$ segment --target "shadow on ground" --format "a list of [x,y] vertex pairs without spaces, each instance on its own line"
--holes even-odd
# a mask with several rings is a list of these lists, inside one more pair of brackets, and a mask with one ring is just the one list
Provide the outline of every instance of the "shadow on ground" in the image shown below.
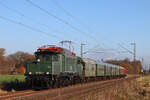
[[14,91],[12,90],[16,91],[27,90],[28,88],[26,86],[25,82],[19,82],[17,79],[16,81],[10,82],[5,82],[1,84],[1,89],[5,91]]

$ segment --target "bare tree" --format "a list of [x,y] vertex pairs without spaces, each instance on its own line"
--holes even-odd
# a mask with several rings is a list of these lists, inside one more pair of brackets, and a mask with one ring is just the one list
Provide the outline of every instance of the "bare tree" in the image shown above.
[[142,68],[142,66],[141,61],[135,60],[137,61],[130,61],[129,59],[126,59],[122,60],[109,60],[105,62],[112,64],[119,65],[126,68],[127,69],[127,73],[130,74],[139,74],[141,72]]
[[5,62],[5,49],[4,48],[0,48],[0,65],[4,64]]
[[15,64],[15,67],[20,67],[25,66],[25,63],[29,60],[33,60],[34,58],[35,57],[31,54],[20,51],[17,52],[13,54],[9,55],[8,54],[7,61],[14,66]]

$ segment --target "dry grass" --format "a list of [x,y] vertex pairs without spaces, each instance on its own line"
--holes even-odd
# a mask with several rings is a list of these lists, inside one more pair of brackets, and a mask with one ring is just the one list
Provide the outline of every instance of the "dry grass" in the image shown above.
[[8,92],[0,89],[0,94],[8,93]]
[[78,97],[70,99],[73,100],[150,100],[150,76],[146,76],[148,77],[144,77],[143,79],[139,78],[140,79],[130,81],[126,81],[120,84],[118,84],[101,92],[100,93],[98,89],[97,91],[92,91],[85,96],[81,98]]

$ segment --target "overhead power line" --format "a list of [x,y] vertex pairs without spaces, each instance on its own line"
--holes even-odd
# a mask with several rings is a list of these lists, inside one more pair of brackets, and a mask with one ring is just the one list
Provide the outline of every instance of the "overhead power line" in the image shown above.
[[[29,17],[22,13],[16,10],[9,7],[0,1],[0,5],[9,10],[15,13],[16,14],[21,16],[27,19],[40,25],[48,28],[49,30],[50,28],[50,26],[46,24],[38,22],[38,21],[33,18]],[[57,30],[52,30],[54,33],[54,31],[58,33],[63,33]]]
[[[0,18],[8,21],[9,21],[9,22],[17,24],[27,28],[33,31],[34,31],[45,34],[46,35],[61,39],[63,40],[63,39],[55,35],[52,35],[52,32],[51,35],[48,33],[36,28],[30,26],[22,23],[18,21],[13,20],[3,17],[4,18]],[[50,27],[46,24],[43,24],[37,21],[33,18],[29,17],[22,13],[18,11],[7,6],[1,2],[0,3],[3,7],[4,7],[17,14],[25,18],[31,20],[29,21],[33,21],[48,28]],[[66,14],[67,15],[71,17],[71,18],[75,20],[77,19],[64,9],[64,11]],[[64,22],[68,23],[64,20],[63,24],[64,23],[66,23]],[[79,30],[77,30],[83,33],[85,32],[83,32]],[[89,36],[87,36],[91,38],[93,37]],[[95,40],[94,37],[93,39]],[[31,0],[27,0],[29,1]],[[61,9],[61,6],[60,7]],[[61,18],[60,19],[61,21]]]
[[85,28],[87,29],[85,30],[89,30],[87,31],[91,33],[91,31],[88,26],[87,28],[87,24],[86,26],[84,23],[82,23],[74,16],[62,6],[55,0],[50,0],[55,6],[61,10],[68,16],[74,20],[75,22],[79,24]]
[[118,44],[120,47],[124,49],[128,52],[133,55],[133,52],[126,48],[120,44]]
[[[83,35],[89,38],[94,40],[94,42],[98,43],[97,39],[92,36],[89,34],[79,29],[73,25],[71,24],[67,21],[53,14],[47,10],[34,3],[30,0],[25,0],[33,6],[39,9],[47,14],[52,17],[65,24],[71,28],[83,34],[85,34]],[[67,12],[66,13],[71,17],[71,14]],[[61,8],[60,5],[59,7]],[[73,16],[72,15],[72,17],[73,17]]]
[[[87,26],[77,20],[78,19],[69,12],[65,9],[64,10],[64,6],[63,8],[56,0],[50,0],[53,4],[61,10],[68,16],[78,23],[79,24],[83,26],[88,30],[88,34],[90,32],[89,29],[89,27],[86,27]],[[118,53],[119,53],[119,51],[112,49],[115,51]],[[110,41],[109,39],[108,41]],[[122,53],[121,51],[120,53]],[[111,43],[112,43],[112,42],[111,41]],[[87,52],[88,52],[88,51],[87,50]]]
[[91,37],[94,41],[95,39],[95,38],[91,36],[89,36],[91,35],[79,29],[67,21],[51,13],[47,10],[34,3],[30,0],[25,0],[33,6],[39,9],[47,14],[52,17],[61,22],[65,24],[71,28],[83,34],[87,37],[91,39]]
[[[28,20],[32,21],[33,22],[42,26],[47,27],[49,30],[50,26],[44,23],[42,23],[38,21],[35,19],[34,18],[30,17],[18,11],[19,11],[6,5],[7,5],[0,1],[0,4],[3,7],[9,10],[10,11],[22,17],[26,18]],[[57,30],[52,30],[53,32],[57,32],[57,33],[64,33]],[[61,40],[64,40],[62,37],[60,37],[61,38]],[[74,41],[77,41],[77,39],[74,39]],[[18,22],[17,23],[21,23],[21,21]],[[76,44],[78,43],[76,42]],[[16,23],[15,23],[16,24]],[[52,33],[51,33],[52,34]],[[57,36],[57,35],[56,35]],[[75,43],[75,42],[74,42]]]
[[61,39],[61,38],[55,35],[50,34],[39,29],[35,28],[23,23],[19,22],[16,21],[2,16],[0,16],[0,19],[2,19],[15,24],[22,26],[31,30],[37,32],[44,34],[47,36],[49,36],[53,37],[57,39]]
[[[64,12],[65,14],[71,18],[76,22],[82,26],[84,26],[84,29],[85,27],[89,34],[90,33],[92,32],[88,29],[90,28],[88,27],[83,23],[82,23],[74,16],[61,5],[55,0],[48,0],[50,1],[58,8]],[[118,54],[119,51],[116,50]],[[110,41],[109,39],[106,41]],[[115,51],[114,48],[113,50]],[[111,42],[111,43],[112,43],[113,42]],[[89,51],[90,51],[90,50],[89,49]],[[87,50],[87,52],[88,52],[88,51]]]
[[130,44],[134,46],[134,50],[132,51],[131,51],[123,46],[119,44],[118,45],[124,49],[129,53],[133,55],[134,61],[136,61],[136,43],[132,43]]

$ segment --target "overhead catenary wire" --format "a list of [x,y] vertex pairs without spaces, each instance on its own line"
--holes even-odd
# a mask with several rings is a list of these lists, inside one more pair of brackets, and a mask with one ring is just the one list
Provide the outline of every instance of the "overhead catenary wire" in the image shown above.
[[[62,6],[55,0],[48,0],[50,1],[57,7],[61,10],[68,16],[78,23],[86,28],[86,31],[87,29],[89,33],[90,32],[89,29],[89,27],[86,27],[86,25],[78,21],[78,19],[74,16]],[[116,52],[120,52],[118,51],[116,49]],[[114,50],[115,52],[115,49],[113,49]],[[110,40],[109,39],[109,41],[110,41]],[[90,51],[90,50],[89,49],[89,51]]]
[[[15,13],[16,14],[21,16],[27,19],[40,25],[48,28],[49,30],[50,26],[44,23],[38,22],[40,21],[35,20],[35,18],[33,18],[29,17],[22,13],[14,9],[9,7],[0,1],[0,5],[9,10]],[[54,31],[58,33],[63,33],[57,30],[52,30],[54,33]],[[51,32],[51,34],[52,34],[52,33]]]
[[53,37],[57,39],[63,39],[55,35],[50,34],[39,29],[35,28],[23,23],[19,22],[16,21],[2,16],[0,16],[0,19],[2,19],[15,24],[22,26],[31,30],[37,32],[44,34],[44,35]]
[[[89,34],[93,33],[89,30],[89,27],[86,27],[88,26],[78,20],[75,16],[74,16],[62,6],[55,0],[48,0],[50,1],[58,8],[63,11],[63,12],[77,23],[81,25],[82,26],[84,26],[84,29],[85,27]],[[90,51],[89,49],[88,51]]]
[[78,32],[82,33],[82,35],[83,35],[89,38],[89,39],[93,39],[95,41],[96,38],[95,38],[89,34],[76,27],[67,21],[53,14],[47,10],[41,7],[30,0],[24,0],[26,1],[32,5],[33,6],[39,9],[47,14],[52,17],[61,22],[65,24],[74,30]]
[[53,14],[47,10],[41,7],[30,0],[24,0],[26,1],[33,6],[39,9],[47,14],[52,17],[61,22],[65,24],[71,28],[81,33],[85,36],[89,38],[89,39],[93,39],[93,41],[97,43],[98,42],[96,38],[85,32],[79,29],[67,21]]
[[[28,16],[24,14],[13,8],[7,6],[7,5],[0,1],[0,5],[5,8],[15,13],[16,14],[21,16],[22,17],[26,18],[26,19],[31,21],[35,23],[48,28],[49,30],[50,28],[50,26],[48,24],[42,23],[38,21],[34,18]],[[57,35],[59,32],[59,37],[61,37],[62,39],[60,40],[65,40],[62,38],[64,37],[60,36],[63,32],[56,30],[53,29],[51,34],[55,32],[56,33],[57,31]],[[78,41],[78,39],[73,39],[73,41]],[[21,22],[21,21],[20,20],[20,22]]]
[[[68,16],[78,23],[86,28],[87,31],[88,29],[88,34],[90,32],[89,29],[90,28],[85,26],[87,25],[82,24],[84,23],[79,22],[77,18],[74,16],[62,6],[55,0],[48,0],[50,1],[58,8],[61,10]],[[109,41],[110,41],[110,40],[109,39]],[[114,49],[113,48],[113,50],[114,50]],[[89,51],[90,51],[90,50],[89,49]]]
[[84,32],[73,25],[59,17],[58,17],[47,10],[34,3],[30,0],[25,0],[33,6],[39,9],[47,14],[52,17],[65,24],[75,30],[83,34],[85,34],[83,35],[89,38],[95,40],[93,41],[97,43],[99,41],[95,41],[98,40],[92,36],[91,37],[88,33]]
[[[35,23],[48,28],[49,30],[50,26],[44,23],[42,23],[33,18],[26,15],[22,13],[15,9],[8,6],[1,1],[0,0],[0,5],[5,8],[14,13],[24,18],[26,18],[26,19],[31,21]],[[54,30],[58,33],[59,33],[63,33],[57,30]],[[20,24],[21,22],[22,21],[18,21],[17,24]],[[61,40],[65,40],[61,37],[60,36]],[[77,39],[72,39],[75,41],[77,41]],[[12,23],[12,20],[9,19],[10,23],[11,21]],[[13,21],[13,22],[13,23],[16,22],[16,21]],[[31,30],[31,25],[30,28]],[[7,17],[7,19],[8,19],[8,18]],[[15,23],[15,24],[16,24],[17,23]],[[28,26],[28,28],[29,28],[29,27]],[[32,29],[33,31],[33,28]],[[34,31],[35,31],[35,30],[34,29]],[[37,30],[36,31],[37,33]],[[52,33],[51,32],[51,34],[52,34]],[[61,34],[59,34],[59,35],[60,35]],[[58,36],[57,35],[57,37],[58,37]],[[76,43],[77,45],[77,42]]]
[[[51,0],[53,3],[54,4],[60,9],[68,16],[71,17],[75,22],[76,20],[76,18],[70,13],[66,10],[57,2],[55,1],[57,0]],[[111,49],[111,51],[115,51],[116,53],[120,55],[120,54],[124,52],[120,51],[116,50],[118,49]],[[81,24],[80,22],[79,24]],[[95,39],[95,41],[96,41],[96,40]],[[108,41],[109,41],[109,40],[108,39]],[[111,43],[112,43],[112,42],[111,41]]]
[[[117,56],[118,55],[121,57],[121,55],[120,54],[126,53],[124,52],[116,49],[110,48],[111,49],[100,48],[102,47],[98,48],[98,45],[94,47],[93,48],[88,50],[89,51],[84,52],[84,54],[88,54],[87,53],[91,55],[92,57],[93,53],[95,57],[95,53],[98,54],[110,54],[111,53],[112,54]],[[122,57],[125,58],[123,55]],[[115,53],[114,54],[114,52],[115,52]],[[116,54],[117,54],[117,55],[116,55]]]
[[[81,25],[85,27],[85,25],[84,25],[75,18],[77,17],[74,16],[60,5],[56,0],[50,0],[53,4],[63,11],[64,13],[75,21],[79,23]],[[110,49],[112,50],[117,52],[118,53],[122,53],[119,51],[114,49]],[[90,53],[91,49],[87,50],[89,51],[85,51],[88,52]],[[87,31],[89,28],[86,27]],[[89,31],[88,30],[88,32],[89,32]],[[98,45],[97,44],[97,46],[98,46]],[[107,50],[108,50],[108,49],[107,48]]]
[[[21,22],[17,22],[17,23],[14,24],[18,24],[32,30],[38,32],[42,33],[46,35],[48,35],[50,34],[41,30],[30,26],[22,23]],[[18,12],[18,11],[13,9],[12,11],[18,14],[23,17],[30,19],[32,18],[26,16],[22,13]],[[55,35],[52,35],[52,32],[51,35],[52,36],[56,38],[63,39]],[[9,20],[9,21],[14,23],[15,21],[10,19]],[[81,32],[83,31],[77,30]],[[7,19],[9,18],[4,19],[6,20]],[[89,35],[88,37],[90,37]],[[31,0],[29,0],[29,1],[30,1]],[[11,8],[10,7],[10,9],[11,9]],[[56,15],[56,17],[57,17],[57,16]],[[33,18],[32,19],[33,21]],[[65,23],[65,20],[64,21]],[[66,21],[66,23],[67,23],[67,22]],[[69,24],[70,24],[70,23],[69,22]],[[42,24],[41,23],[41,25],[42,25]],[[45,26],[46,26],[46,25],[45,24]],[[76,28],[76,27],[75,26],[75,28]],[[7,21],[8,21],[8,20],[7,20]]]
[[77,23],[84,27],[84,29],[85,27],[89,34],[90,32],[91,34],[91,31],[89,27],[83,23],[81,22],[74,16],[61,5],[55,0],[48,0],[50,1],[58,8],[63,11],[63,12]]

